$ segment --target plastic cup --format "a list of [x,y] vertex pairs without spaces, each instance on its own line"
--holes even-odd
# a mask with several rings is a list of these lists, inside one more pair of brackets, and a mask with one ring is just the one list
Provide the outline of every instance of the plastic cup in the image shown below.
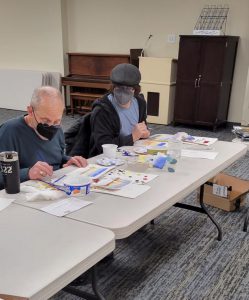
[[181,158],[182,146],[182,142],[178,140],[171,140],[168,142],[168,146],[167,155],[171,156],[172,158],[179,159]]
[[77,177],[70,177],[64,180],[64,186],[67,187],[68,191],[67,194],[71,196],[83,196],[87,195],[90,191],[91,178],[87,176],[79,176]]
[[169,172],[175,172],[176,170],[177,164],[178,164],[181,157],[182,146],[182,142],[178,140],[172,140],[168,142],[168,146],[167,155],[169,159],[168,158],[167,168]]
[[103,153],[105,157],[110,158],[116,158],[117,147],[118,147],[117,145],[113,144],[104,144],[102,145],[103,151]]

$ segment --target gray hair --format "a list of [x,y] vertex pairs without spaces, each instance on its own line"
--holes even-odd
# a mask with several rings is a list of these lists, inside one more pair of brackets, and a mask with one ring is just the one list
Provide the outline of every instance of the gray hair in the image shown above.
[[50,99],[61,99],[61,100],[64,105],[63,98],[61,92],[57,89],[53,87],[49,86],[42,86],[35,89],[32,95],[30,104],[33,108],[37,108],[39,105],[42,99],[47,96],[50,97],[52,98]]

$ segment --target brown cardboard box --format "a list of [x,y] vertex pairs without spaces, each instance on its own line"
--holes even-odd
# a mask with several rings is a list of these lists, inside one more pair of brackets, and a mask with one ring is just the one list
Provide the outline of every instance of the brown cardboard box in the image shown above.
[[218,196],[213,194],[213,186],[206,184],[204,186],[204,203],[208,204],[215,207],[222,209],[226,211],[234,211],[236,208],[236,201],[240,199],[240,206],[244,205],[246,195],[249,190],[249,180],[242,180],[238,178],[221,173],[211,179],[207,182],[215,183],[219,185],[228,186],[226,187],[231,187],[231,191],[228,192],[228,197],[226,198]]

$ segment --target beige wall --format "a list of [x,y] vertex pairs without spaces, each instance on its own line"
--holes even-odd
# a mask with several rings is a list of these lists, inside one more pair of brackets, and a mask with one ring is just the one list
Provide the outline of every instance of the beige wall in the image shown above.
[[243,106],[243,110],[241,122],[242,125],[248,125],[249,123],[249,70],[248,68],[247,81],[245,93],[245,97]]
[[0,0],[0,68],[35,70],[40,70],[61,72],[65,71],[62,63],[63,59],[62,34],[61,4],[61,0]]
[[[149,34],[153,34],[153,38],[151,39],[145,52],[147,56],[170,57],[177,57],[178,51],[179,34],[191,34],[202,8],[209,1],[203,0],[125,0],[4,0],[0,0],[0,68],[13,68],[54,71],[64,72],[63,52],[66,67],[66,52],[119,53],[124,54],[129,53],[129,48],[142,48]],[[248,72],[249,60],[249,0],[228,0],[222,1],[212,0],[210,4],[228,4],[230,8],[226,31],[227,35],[237,35],[241,37],[239,45],[229,113],[229,121],[240,122],[245,118],[244,108],[249,107],[248,92],[246,97],[246,92],[249,88]],[[176,43],[167,43],[168,34],[176,34]]]
[[[153,1],[149,0],[107,0],[103,1],[99,0],[66,0],[67,12],[67,23],[68,43],[67,47],[68,51],[90,52],[97,53],[129,53],[129,48],[142,48],[149,34],[153,34],[153,38],[151,39],[145,52],[147,56],[170,57],[177,57],[178,53],[179,34],[191,34],[195,24],[203,6],[209,2],[205,0],[189,0],[185,1],[179,0],[157,0]],[[241,37],[239,45],[228,119],[234,122],[241,122],[245,96],[249,59],[249,43],[248,39],[249,27],[249,0],[235,0],[217,1],[213,0],[210,4],[228,4],[230,8],[226,30],[226,34],[231,35],[237,35]],[[168,43],[167,38],[168,34],[175,34],[177,38],[175,43]]]

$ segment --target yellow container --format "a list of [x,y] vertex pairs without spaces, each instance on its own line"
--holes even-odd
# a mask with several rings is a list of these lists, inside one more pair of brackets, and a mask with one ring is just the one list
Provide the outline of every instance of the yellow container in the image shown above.
[[167,148],[164,146],[151,146],[147,147],[147,153],[150,154],[154,155],[155,153],[155,155],[159,152],[165,154],[167,154]]

